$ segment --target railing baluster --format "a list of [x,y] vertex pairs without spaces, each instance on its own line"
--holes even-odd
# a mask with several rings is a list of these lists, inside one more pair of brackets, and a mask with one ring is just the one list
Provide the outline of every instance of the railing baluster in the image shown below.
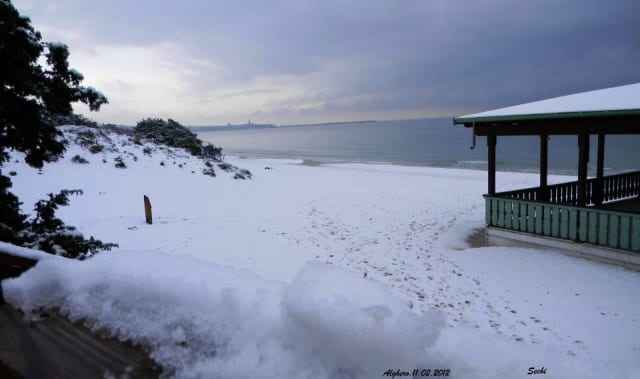
[[625,180],[625,191],[626,197],[628,197],[632,196],[631,179],[630,177],[626,177]]

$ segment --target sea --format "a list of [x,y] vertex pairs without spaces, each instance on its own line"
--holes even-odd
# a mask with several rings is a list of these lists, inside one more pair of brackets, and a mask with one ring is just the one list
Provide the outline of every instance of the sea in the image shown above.
[[[324,163],[339,163],[350,162],[395,164],[399,165],[481,169],[487,169],[487,153],[486,138],[477,136],[474,144],[472,130],[461,125],[453,125],[451,117],[409,120],[352,122],[296,126],[281,126],[273,128],[198,132],[199,139],[222,147],[225,155],[252,158],[291,158]],[[498,137],[496,148],[496,167],[502,171],[539,172],[539,136],[520,136],[515,137]],[[612,136],[606,136],[605,149],[605,174],[611,174],[640,169],[640,136]],[[578,159],[577,136],[551,136],[549,140],[549,172],[553,174],[577,175]],[[591,140],[589,175],[595,175],[597,139],[594,135]]]

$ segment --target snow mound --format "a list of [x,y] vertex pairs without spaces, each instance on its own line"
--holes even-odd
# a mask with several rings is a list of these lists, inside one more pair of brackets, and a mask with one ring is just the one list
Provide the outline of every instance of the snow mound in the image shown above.
[[327,264],[311,264],[303,268],[291,285],[269,281],[249,272],[202,262],[189,256],[170,256],[157,253],[120,251],[112,254],[104,254],[83,262],[64,260],[44,260],[19,278],[3,282],[6,299],[27,312],[43,307],[57,307],[72,320],[85,319],[94,330],[106,330],[122,339],[127,339],[149,346],[153,358],[178,377],[252,378],[261,372],[269,377],[326,378],[344,377],[363,378],[379,376],[390,367],[417,367],[426,365],[425,352],[436,340],[444,324],[442,314],[433,312],[421,315],[412,312],[382,285]]
[[303,268],[293,283],[286,290],[284,298],[284,321],[300,346],[307,351],[307,355],[319,358],[332,378],[338,372],[347,372],[365,377],[378,377],[390,367],[417,367],[425,364],[425,352],[436,340],[445,323],[442,313],[434,311],[421,315],[410,312],[405,303],[392,296],[384,286],[376,282],[359,278],[352,273],[323,264],[315,263]]

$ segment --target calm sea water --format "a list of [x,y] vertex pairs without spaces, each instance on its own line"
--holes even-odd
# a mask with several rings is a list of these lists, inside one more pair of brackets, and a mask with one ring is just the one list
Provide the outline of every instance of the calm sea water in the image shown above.
[[[470,149],[472,141],[472,131],[459,125],[453,127],[451,118],[441,119],[430,119],[302,126],[292,126],[269,129],[205,132],[197,133],[201,139],[223,147],[225,154],[252,157],[295,158],[328,162],[370,162],[408,165],[486,169],[487,161],[486,139],[478,136],[475,149]],[[514,171],[537,171],[539,159],[539,137],[498,137],[497,148],[497,166],[499,170]],[[605,162],[606,172],[611,173],[640,168],[640,136],[607,136]],[[554,173],[577,174],[578,150],[576,136],[552,136],[549,142],[549,170]],[[591,158],[589,166],[591,173],[595,172],[595,158],[597,142],[595,136],[591,142]]]

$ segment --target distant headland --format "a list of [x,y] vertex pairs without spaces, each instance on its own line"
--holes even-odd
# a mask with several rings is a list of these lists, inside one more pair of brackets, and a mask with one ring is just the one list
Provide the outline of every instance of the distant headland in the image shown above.
[[229,123],[225,125],[216,125],[194,126],[188,126],[188,129],[194,132],[222,131],[245,130],[261,129],[282,128],[294,127],[317,126],[324,126],[346,124],[355,124],[372,123],[377,122],[374,120],[364,120],[360,121],[346,121],[334,122],[316,123],[300,124],[278,125],[267,123],[264,124],[260,123],[254,123],[250,121],[243,124],[233,124]]
[[234,124],[220,125],[198,126],[190,126],[188,127],[191,131],[198,132],[214,131],[235,130],[261,129],[277,128],[277,126],[273,124],[265,124],[253,123],[249,120],[246,124]]

